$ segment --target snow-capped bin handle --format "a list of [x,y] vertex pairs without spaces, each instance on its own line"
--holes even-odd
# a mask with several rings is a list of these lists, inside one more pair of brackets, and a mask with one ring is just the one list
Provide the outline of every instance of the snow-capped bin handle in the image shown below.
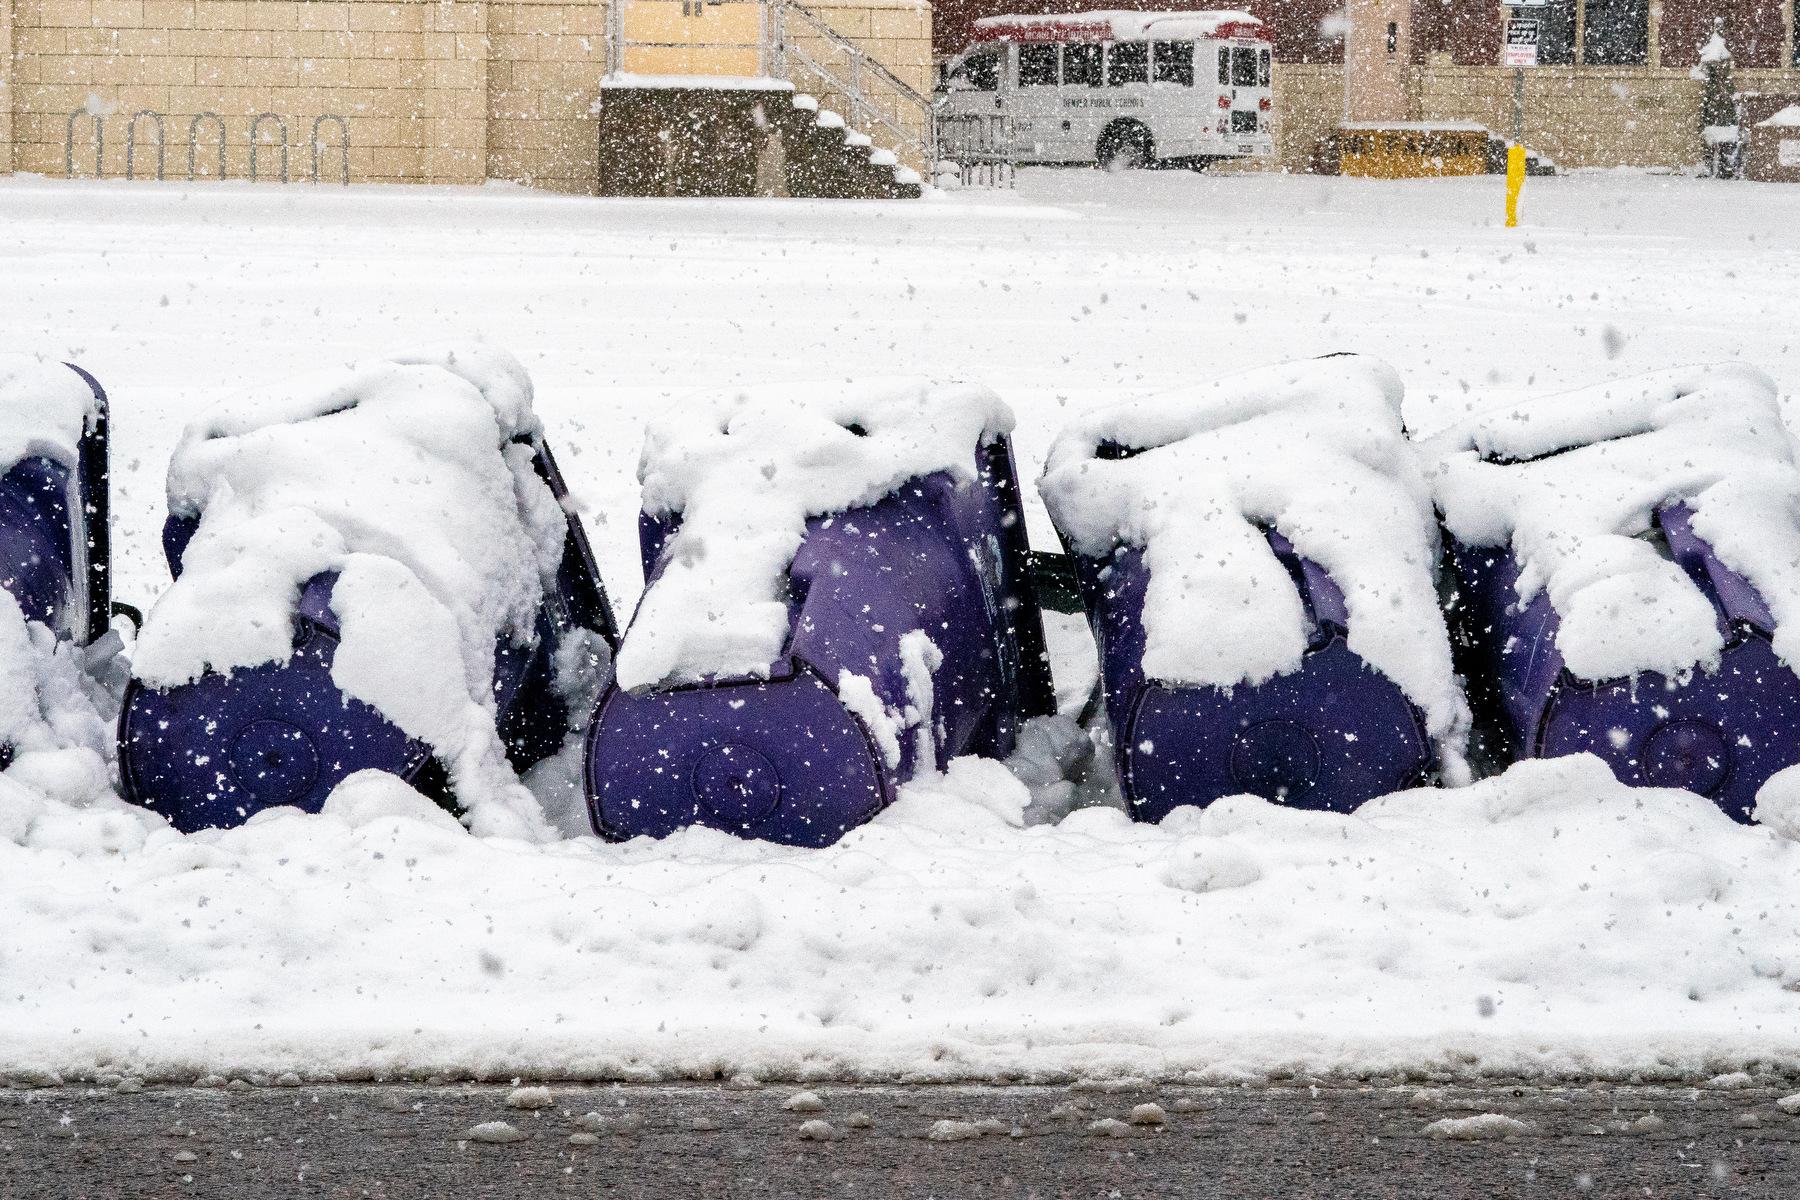
[[534,452],[533,465],[535,472],[551,491],[566,515],[566,530],[563,554],[558,567],[558,592],[568,608],[570,617],[576,624],[600,633],[608,645],[616,650],[618,639],[617,624],[584,528],[572,509],[568,489],[551,450],[542,438],[527,439]]
[[1765,602],[1748,580],[1720,562],[1712,546],[1692,528],[1693,511],[1685,504],[1672,504],[1657,510],[1655,519],[1677,564],[1706,593],[1719,615],[1728,637],[1734,624],[1746,624],[1769,636],[1774,632],[1774,619]]

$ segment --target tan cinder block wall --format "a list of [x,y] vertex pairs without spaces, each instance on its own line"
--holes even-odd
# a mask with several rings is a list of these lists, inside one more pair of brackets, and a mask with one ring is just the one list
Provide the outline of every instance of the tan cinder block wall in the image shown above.
[[603,3],[546,3],[533,0],[486,4],[490,47],[486,114],[488,122],[487,176],[565,192],[592,193],[597,189],[597,106],[605,62],[606,7]]
[[[251,122],[258,113],[275,113],[286,122],[290,178],[310,177],[312,122],[324,113],[344,116],[350,125],[352,181],[462,183],[502,178],[560,191],[593,192],[597,183],[597,109],[606,53],[606,0],[0,0],[0,172],[25,171],[61,176],[69,114],[77,109],[104,114],[102,176],[123,177],[131,114],[146,110],[164,115],[166,175],[186,178],[190,124],[199,113],[217,113],[227,125],[226,174],[237,179],[249,174]],[[919,0],[816,0],[822,18],[924,94],[930,86],[930,7]],[[92,120],[77,121],[74,160],[78,176],[96,171]],[[217,125],[203,126],[195,164],[202,177],[218,174]],[[154,127],[139,121],[138,176],[155,175]],[[257,157],[263,179],[280,174],[279,147],[271,145]],[[335,149],[321,154],[321,175],[336,180],[340,169]],[[841,96],[819,98],[847,115]],[[265,121],[262,132],[278,142],[277,124]],[[709,9],[709,30],[722,14]],[[335,147],[335,126],[323,138]]]
[[13,169],[13,103],[11,81],[14,68],[12,0],[0,0],[0,175],[11,173]]
[[[272,112],[286,122],[290,177],[307,178],[311,170],[310,136],[315,118],[329,113],[347,118],[351,134],[350,174],[357,181],[476,182],[485,171],[486,64],[485,5],[454,0],[13,0],[13,169],[61,175],[69,113],[80,108],[105,114],[102,175],[125,175],[127,127],[136,111],[151,110],[165,116],[166,172],[177,179],[187,175],[190,124],[199,113],[222,116],[227,129],[226,172],[234,178],[249,175],[251,119]],[[91,175],[95,169],[92,122],[84,118],[77,123],[74,158],[78,174]],[[196,160],[199,175],[217,174],[216,124],[205,123]],[[139,122],[138,175],[155,174],[154,132],[148,120]],[[280,152],[273,143],[257,157],[261,177],[279,176]],[[340,162],[335,152],[322,155],[321,174],[336,178]],[[263,123],[265,140],[280,142],[276,122]],[[335,146],[335,129],[322,139]]]
[[[1565,167],[1688,167],[1703,157],[1697,130],[1700,88],[1684,69],[1635,67],[1541,67],[1525,71],[1525,143]],[[1276,65],[1277,166],[1290,171],[1305,171],[1316,141],[1337,124],[1343,113],[1342,69],[1337,66]],[[1511,130],[1513,73],[1510,69],[1433,64],[1415,69],[1415,106],[1405,120],[1475,121],[1505,137]],[[1800,95],[1800,70],[1737,70],[1733,76],[1739,90]]]
[[[1525,71],[1523,135],[1525,144],[1567,167],[1654,166],[1675,167],[1691,165],[1702,157],[1697,125],[1701,87],[1681,69],[1539,67]],[[1504,68],[1442,66],[1422,70],[1419,93],[1423,118],[1475,121],[1504,136],[1511,131],[1513,72]]]
[[1283,168],[1295,171],[1305,170],[1317,141],[1339,125],[1344,115],[1343,71],[1335,65],[1276,64],[1272,74],[1277,163]]

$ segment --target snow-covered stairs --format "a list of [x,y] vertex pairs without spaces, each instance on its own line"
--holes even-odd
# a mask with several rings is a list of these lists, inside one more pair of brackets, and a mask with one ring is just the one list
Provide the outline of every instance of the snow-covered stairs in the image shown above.
[[791,105],[776,118],[781,124],[780,134],[785,153],[783,173],[787,195],[805,198],[907,199],[922,195],[922,179],[917,172],[901,164],[893,151],[876,146],[868,135],[848,127],[840,114],[821,107],[814,96],[794,93]]

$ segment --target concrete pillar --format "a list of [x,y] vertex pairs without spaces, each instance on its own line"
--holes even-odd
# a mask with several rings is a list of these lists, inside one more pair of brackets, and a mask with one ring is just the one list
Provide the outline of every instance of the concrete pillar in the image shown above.
[[1350,29],[1345,45],[1345,121],[1391,123],[1412,120],[1414,115],[1411,60],[1412,0],[1349,0]]
[[[1663,0],[1651,0],[1648,12],[1648,30],[1647,65],[1652,68],[1661,68],[1660,37],[1660,27],[1663,14]],[[1783,7],[1791,21],[1793,9],[1792,0],[1788,1]]]

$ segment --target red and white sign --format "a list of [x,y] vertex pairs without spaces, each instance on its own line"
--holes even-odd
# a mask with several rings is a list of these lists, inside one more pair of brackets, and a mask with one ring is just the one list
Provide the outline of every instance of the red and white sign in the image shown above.
[[1539,23],[1536,19],[1522,18],[1512,18],[1507,21],[1505,43],[1503,47],[1502,65],[1506,67],[1534,67],[1538,65]]

